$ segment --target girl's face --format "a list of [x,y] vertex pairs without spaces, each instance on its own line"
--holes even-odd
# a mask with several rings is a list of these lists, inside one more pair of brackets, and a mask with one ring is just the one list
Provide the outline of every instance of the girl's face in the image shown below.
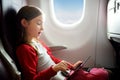
[[31,38],[29,39],[33,38],[37,38],[38,39],[42,30],[43,30],[43,25],[42,27],[43,21],[42,16],[37,16],[39,17],[36,17],[29,21],[26,21],[26,23],[24,27],[25,27],[25,31],[27,38]]

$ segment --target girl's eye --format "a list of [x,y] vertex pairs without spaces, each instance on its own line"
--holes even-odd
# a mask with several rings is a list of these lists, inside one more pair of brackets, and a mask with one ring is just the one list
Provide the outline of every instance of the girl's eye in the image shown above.
[[42,25],[42,23],[40,22],[38,22],[37,25]]

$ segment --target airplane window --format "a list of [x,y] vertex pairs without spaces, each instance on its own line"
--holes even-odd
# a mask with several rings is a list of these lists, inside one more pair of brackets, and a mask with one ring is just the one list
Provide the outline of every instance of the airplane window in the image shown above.
[[56,19],[59,23],[66,24],[73,24],[81,20],[81,19],[83,15],[84,4],[84,0],[53,0],[53,14],[54,14]]

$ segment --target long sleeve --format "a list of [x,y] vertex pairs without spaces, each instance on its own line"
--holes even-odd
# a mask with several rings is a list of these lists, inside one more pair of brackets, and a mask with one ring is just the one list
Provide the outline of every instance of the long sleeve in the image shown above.
[[36,52],[33,47],[32,47],[28,45],[22,44],[24,45],[19,46],[16,51],[17,57],[21,67],[22,72],[24,79],[25,80],[50,80],[50,78],[57,74],[52,68],[52,66],[47,69],[42,71],[38,73],[37,73],[36,69],[38,60],[38,57]]

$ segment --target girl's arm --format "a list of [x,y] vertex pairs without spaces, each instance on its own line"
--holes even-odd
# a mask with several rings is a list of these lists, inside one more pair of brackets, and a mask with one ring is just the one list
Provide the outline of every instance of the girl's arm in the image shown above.
[[20,45],[16,51],[16,55],[17,53],[18,60],[20,64],[23,76],[25,80],[39,80],[37,79],[42,80],[51,80],[49,79],[58,73],[52,69],[52,66],[47,69],[37,73],[36,69],[38,60],[38,57],[35,50],[34,49],[34,48],[28,45],[21,45],[21,47]]

